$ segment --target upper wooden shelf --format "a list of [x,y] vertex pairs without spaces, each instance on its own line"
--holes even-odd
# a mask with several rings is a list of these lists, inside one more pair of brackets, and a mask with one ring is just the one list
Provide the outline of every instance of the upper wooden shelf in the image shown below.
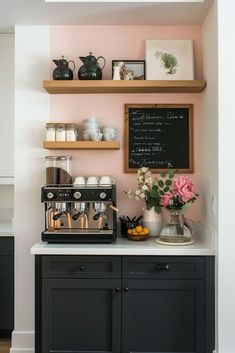
[[120,81],[110,80],[53,80],[43,81],[43,86],[48,93],[53,94],[71,94],[112,93],[200,93],[206,86],[206,82],[201,80],[131,80],[126,81],[122,80]]

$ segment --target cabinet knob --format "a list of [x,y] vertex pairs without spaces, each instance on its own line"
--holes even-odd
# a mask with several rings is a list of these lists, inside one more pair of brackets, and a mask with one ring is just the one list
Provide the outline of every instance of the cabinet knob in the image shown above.
[[124,290],[126,292],[130,289],[127,287],[125,287]]
[[118,287],[114,290],[116,290],[116,292],[120,292],[120,288]]
[[81,271],[85,271],[85,266],[81,266],[80,269]]
[[169,271],[170,267],[169,264],[158,264],[155,266],[155,270],[161,272],[165,272]]

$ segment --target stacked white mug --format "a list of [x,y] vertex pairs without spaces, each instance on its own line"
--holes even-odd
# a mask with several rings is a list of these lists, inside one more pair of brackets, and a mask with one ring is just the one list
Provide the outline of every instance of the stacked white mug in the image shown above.
[[83,122],[83,140],[88,141],[92,140],[93,141],[99,141],[101,140],[103,135],[100,131],[100,128],[98,119],[95,117],[89,117],[91,118],[84,119]]

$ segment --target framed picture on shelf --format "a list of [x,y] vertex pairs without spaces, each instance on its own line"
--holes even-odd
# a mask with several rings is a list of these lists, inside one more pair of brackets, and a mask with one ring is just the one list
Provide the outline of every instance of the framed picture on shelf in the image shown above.
[[146,41],[146,80],[194,80],[194,71],[193,48],[193,40],[182,40],[160,39],[151,39]]
[[145,78],[145,61],[143,60],[112,60],[112,79],[115,80],[144,80]]

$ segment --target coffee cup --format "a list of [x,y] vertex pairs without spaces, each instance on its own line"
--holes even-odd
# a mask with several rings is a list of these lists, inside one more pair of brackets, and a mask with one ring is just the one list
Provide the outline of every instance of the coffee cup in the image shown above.
[[87,180],[87,185],[98,185],[98,178],[95,176],[89,176]]
[[75,177],[73,185],[85,185],[85,178],[82,176],[79,176]]
[[113,181],[111,177],[109,176],[101,176],[99,183],[99,185],[112,185]]
[[103,136],[104,141],[114,141],[116,137],[116,135],[111,133],[104,133]]
[[98,132],[94,133],[90,133],[89,135],[91,140],[94,141],[101,141],[103,134]]

